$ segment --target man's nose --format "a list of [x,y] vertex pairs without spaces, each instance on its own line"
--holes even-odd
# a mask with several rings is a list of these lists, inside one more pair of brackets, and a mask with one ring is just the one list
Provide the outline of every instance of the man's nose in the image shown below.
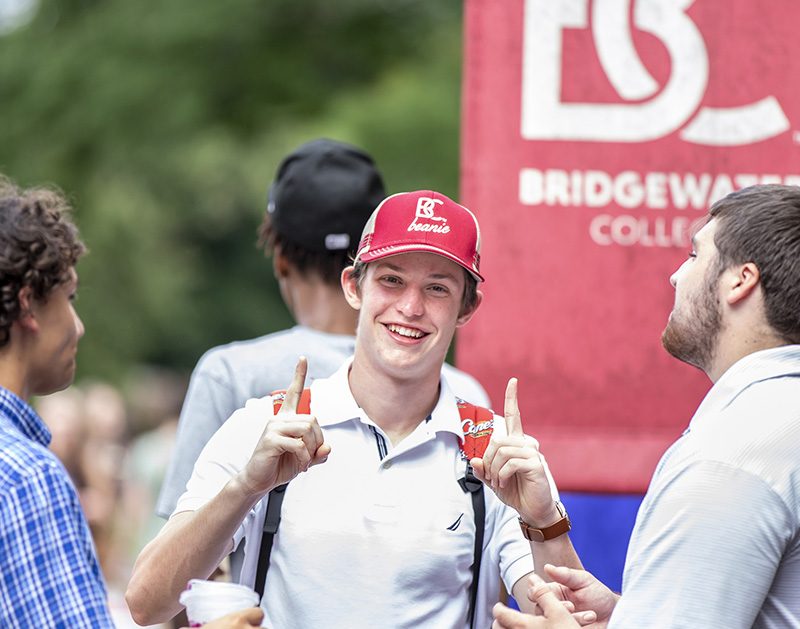
[[689,262],[686,260],[673,272],[669,279],[670,283],[674,289],[676,288],[677,282],[680,275],[685,265]]
[[424,309],[423,296],[419,290],[409,287],[403,293],[397,306],[399,311],[406,317],[417,317],[423,315]]
[[85,328],[83,323],[79,315],[76,312],[74,316],[75,320],[75,323],[77,334],[78,339],[82,338],[85,332]]
[[676,271],[674,272],[673,272],[669,279],[670,285],[674,288],[676,288],[677,280],[677,276],[678,272]]

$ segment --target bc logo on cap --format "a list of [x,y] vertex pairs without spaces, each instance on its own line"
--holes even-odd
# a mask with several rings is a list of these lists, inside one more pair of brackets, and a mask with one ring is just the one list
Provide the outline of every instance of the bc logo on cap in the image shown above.
[[[448,219],[434,215],[435,206],[445,204],[442,200],[435,199],[427,197],[420,197],[417,201],[415,217],[408,227],[406,231],[420,231],[440,233],[449,233],[450,227],[446,224]],[[441,222],[440,225],[428,223],[419,223],[417,219],[422,219]]]

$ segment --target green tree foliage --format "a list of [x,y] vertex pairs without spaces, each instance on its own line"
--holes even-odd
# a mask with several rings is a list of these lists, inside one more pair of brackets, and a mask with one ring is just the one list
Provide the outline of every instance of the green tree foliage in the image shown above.
[[81,349],[80,373],[116,379],[135,363],[150,362],[188,370],[205,349],[221,342],[254,336],[287,326],[291,321],[278,295],[268,262],[255,247],[255,232],[265,205],[266,189],[281,156],[299,143],[321,135],[360,144],[375,155],[391,190],[433,187],[457,195],[461,5],[451,0],[44,0],[32,22],[0,39],[0,170],[24,185],[55,182],[74,199],[77,220],[91,252],[80,264],[81,287],[78,308],[88,330]]

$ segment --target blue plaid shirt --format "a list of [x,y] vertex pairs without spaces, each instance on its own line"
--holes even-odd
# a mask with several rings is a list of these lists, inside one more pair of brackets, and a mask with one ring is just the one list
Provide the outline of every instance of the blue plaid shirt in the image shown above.
[[62,465],[47,448],[52,436],[43,422],[26,402],[0,386],[0,628],[17,628],[48,627],[70,629],[114,626],[108,608],[105,588],[90,533],[74,487]]

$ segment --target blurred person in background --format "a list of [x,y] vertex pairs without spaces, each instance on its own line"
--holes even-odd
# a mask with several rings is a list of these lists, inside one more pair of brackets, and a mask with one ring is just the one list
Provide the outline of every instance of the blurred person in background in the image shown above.
[[84,511],[91,528],[103,572],[111,585],[118,560],[118,549],[114,548],[113,538],[116,514],[120,505],[121,487],[121,474],[128,438],[128,420],[124,398],[119,390],[106,382],[95,381],[82,383],[86,432],[82,463],[86,485],[82,496]]
[[65,467],[79,495],[85,513],[86,507],[83,496],[86,485],[86,478],[84,466],[84,455],[86,439],[86,429],[83,405],[83,393],[78,386],[72,386],[67,389],[59,391],[36,400],[35,409],[50,431],[51,437],[49,448]]
[[[297,323],[295,327],[258,338],[213,348],[202,357],[193,372],[180,417],[177,440],[157,506],[158,514],[167,519],[173,512],[202,448],[222,424],[251,398],[260,398],[286,386],[292,376],[299,355],[308,357],[308,382],[331,375],[354,350],[357,313],[347,302],[340,286],[340,273],[352,261],[364,224],[385,195],[383,180],[372,158],[359,148],[333,140],[317,139],[297,148],[282,160],[269,191],[267,210],[259,231],[259,242],[272,257],[273,270],[284,302]],[[489,406],[488,395],[474,378],[446,364],[442,369],[455,394],[479,406]],[[231,557],[232,577],[237,578],[240,568],[241,553]]]
[[79,281],[74,266],[86,249],[68,215],[70,206],[60,193],[42,188],[22,190],[3,178],[0,182],[0,408],[0,573],[0,627],[112,627],[103,579],[88,526],[74,486],[65,468],[48,448],[51,433],[28,402],[33,395],[44,395],[67,388],[74,379],[77,345],[85,330],[73,307]]
[[162,486],[170,456],[174,448],[179,414],[186,387],[185,379],[166,369],[150,367],[137,368],[126,382],[125,391],[130,403],[131,430],[136,435],[129,444],[122,467],[123,503],[117,528],[121,531],[120,545],[124,549],[123,562],[119,574],[124,576],[126,585],[136,557],[146,543],[158,532],[163,522],[154,512],[159,491]]
[[[115,519],[113,540],[114,562],[110,572],[104,569],[111,591],[112,613],[118,608],[127,614],[128,626],[135,627],[123,596],[136,557],[143,547],[158,531],[163,523],[154,511],[158,493],[162,485],[168,461],[174,445],[180,407],[186,390],[186,379],[167,369],[147,366],[134,369],[126,379],[123,389],[129,402],[129,428],[132,436],[121,464],[121,494]],[[184,616],[175,619],[173,626],[188,623]],[[123,624],[115,617],[118,626]]]
[[109,384],[98,382],[88,382],[81,387],[77,385],[38,400],[35,407],[51,434],[50,449],[66,468],[78,492],[82,508],[90,527],[103,574],[109,579],[115,562],[112,541],[115,513],[119,505],[121,465],[124,457],[128,427],[125,406],[122,394]]
[[[138,501],[138,489],[149,480],[148,469],[154,467],[162,469],[155,482],[157,492],[172,441],[159,451],[158,445],[152,438],[147,440],[148,453],[143,457],[135,439],[128,447],[129,435],[138,427],[132,425],[122,392],[106,382],[91,380],[37,400],[36,408],[52,435],[50,449],[66,467],[77,489],[84,514],[89,525],[102,572],[106,580],[109,609],[117,629],[137,626],[132,621],[123,596],[134,558],[148,538],[144,537],[151,528],[145,524],[156,517],[152,514],[155,498]],[[144,406],[153,406],[170,379],[160,372],[141,387],[130,392],[134,401],[145,399]],[[148,463],[129,474],[126,469],[131,458]]]

